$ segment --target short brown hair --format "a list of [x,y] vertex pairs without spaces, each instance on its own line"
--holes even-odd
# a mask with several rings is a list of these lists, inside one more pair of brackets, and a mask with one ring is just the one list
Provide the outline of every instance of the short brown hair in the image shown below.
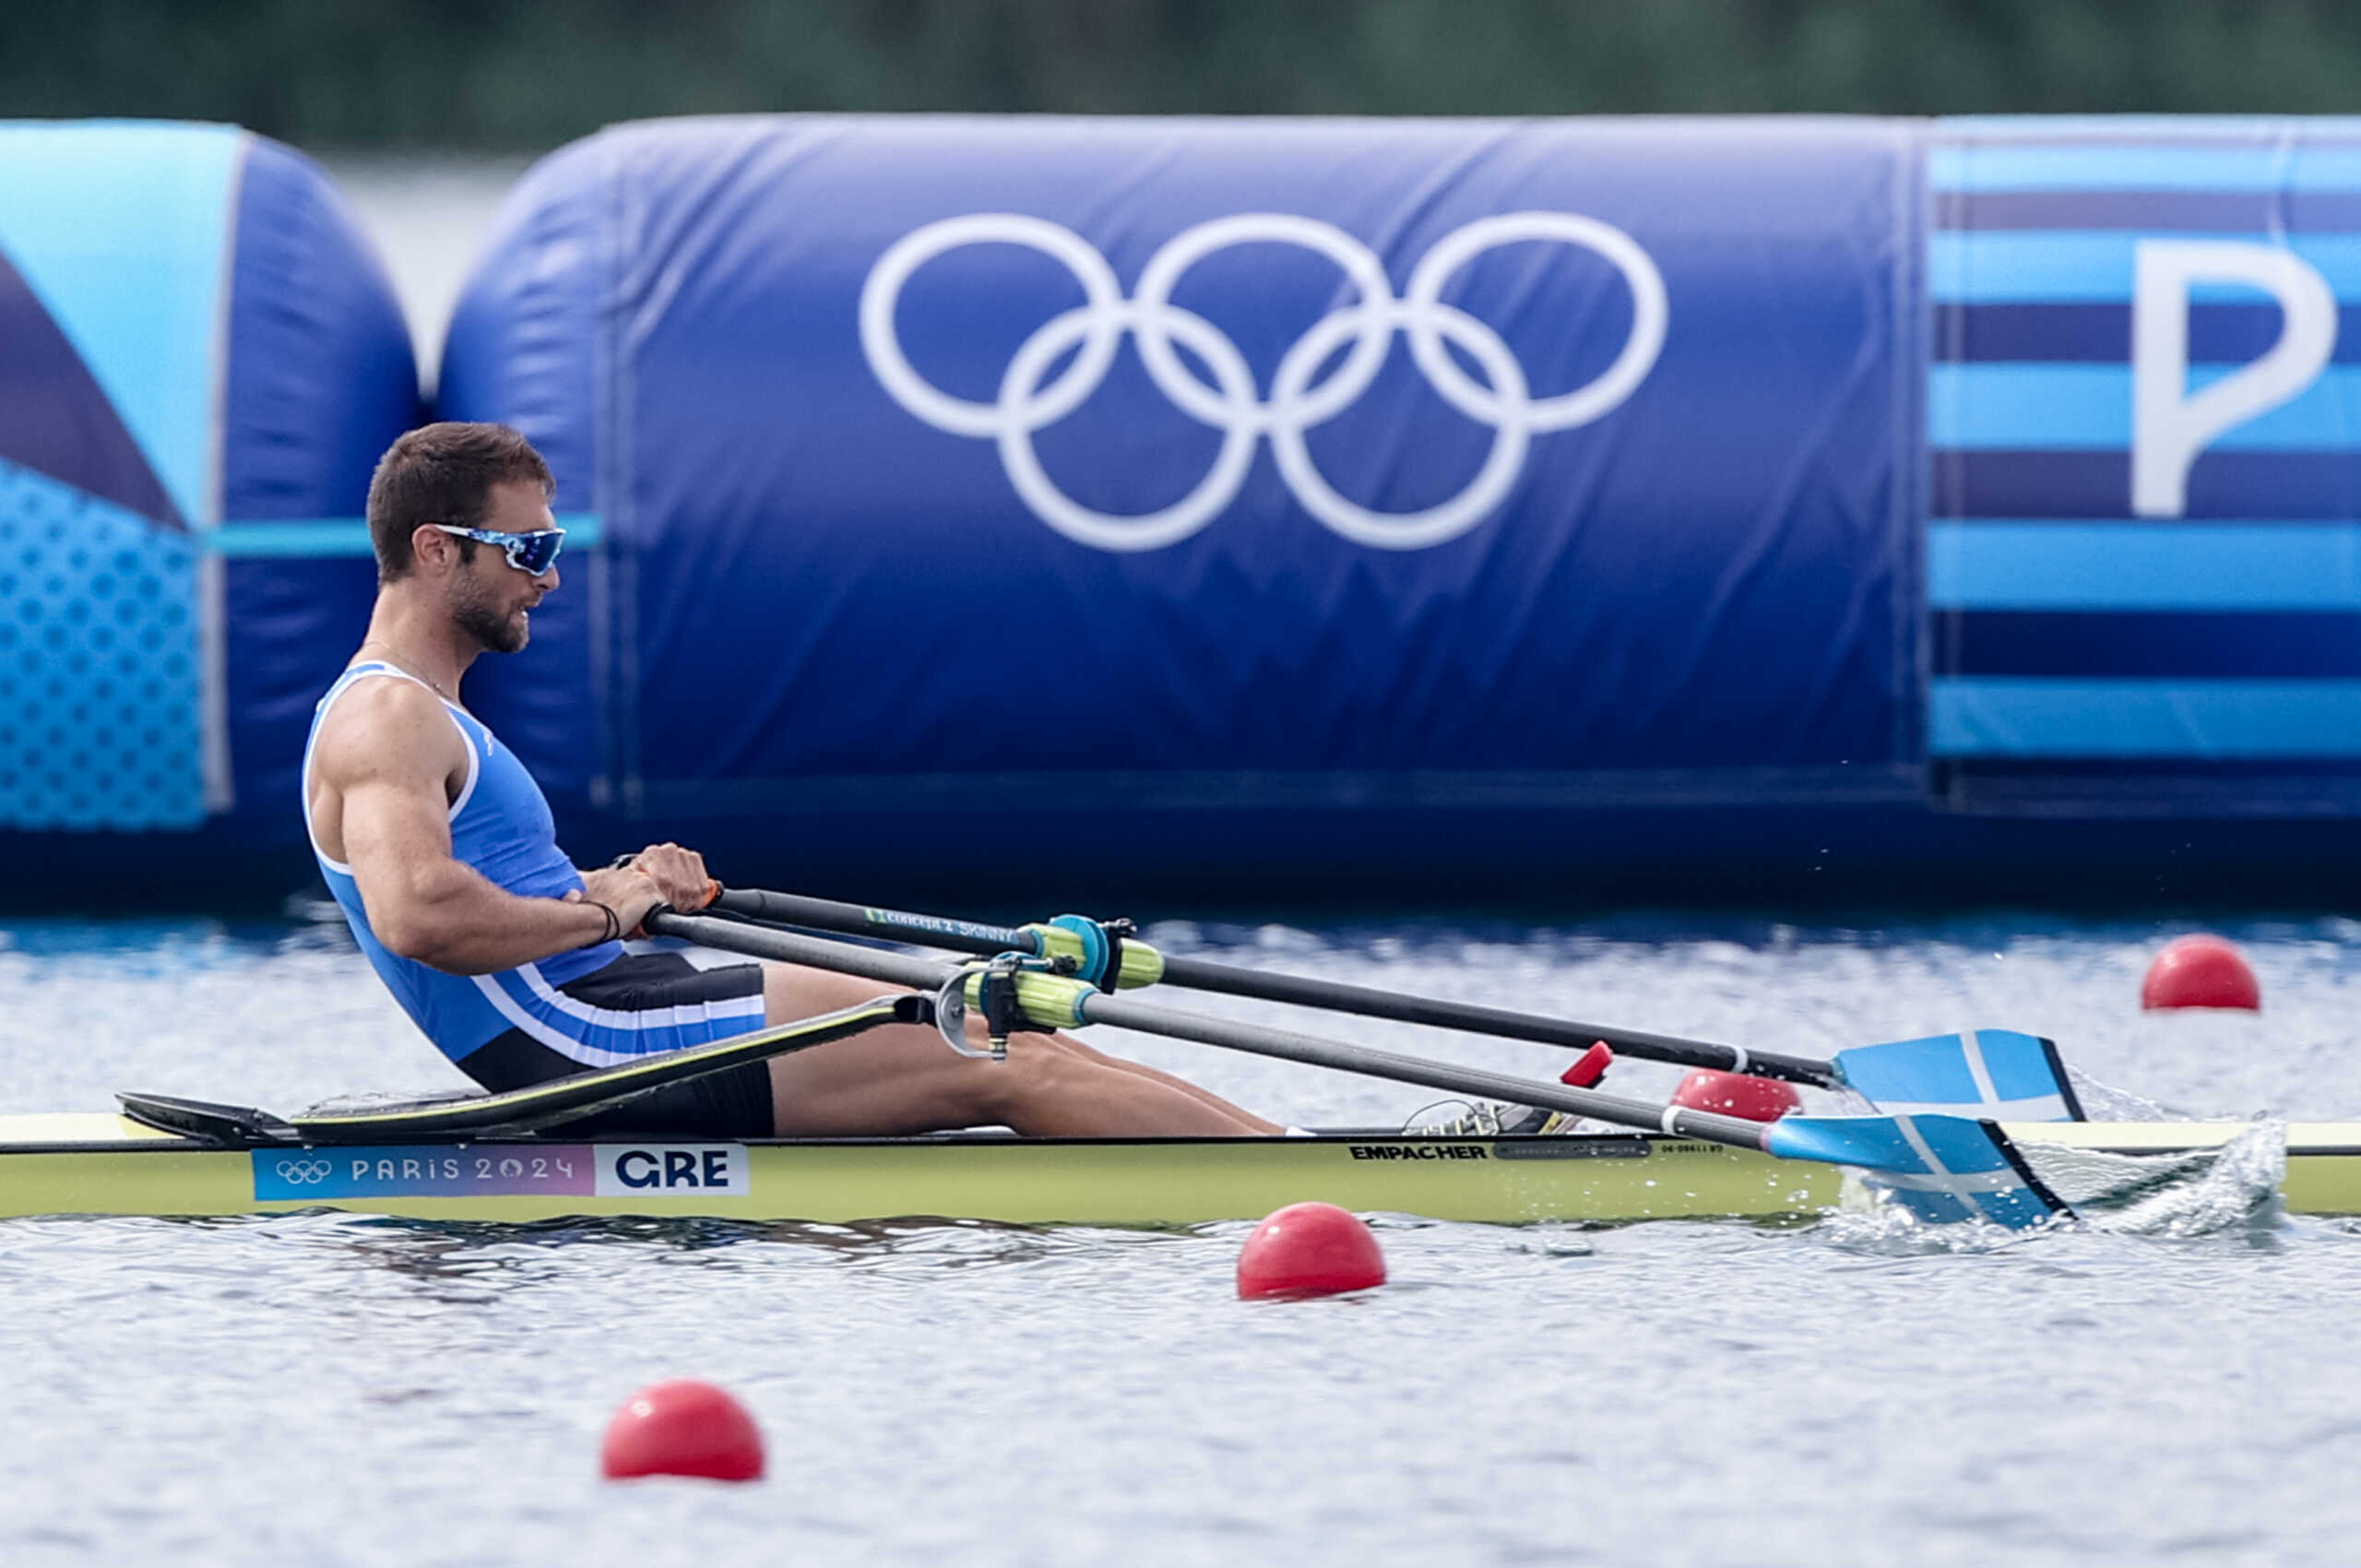
[[504,424],[447,422],[429,424],[408,432],[396,440],[378,463],[369,489],[366,514],[381,584],[406,576],[414,564],[411,534],[421,524],[440,522],[472,528],[482,526],[492,485],[504,482],[538,482],[546,496],[554,493],[554,480],[544,459],[519,432]]

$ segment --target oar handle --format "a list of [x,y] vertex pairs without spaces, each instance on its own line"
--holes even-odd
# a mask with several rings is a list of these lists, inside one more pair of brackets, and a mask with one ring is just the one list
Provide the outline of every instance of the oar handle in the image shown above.
[[[1766,1125],[1718,1113],[1671,1107],[1256,1026],[1169,1010],[1076,985],[1075,1011],[1082,1023],[1100,1023],[1281,1059],[1366,1075],[1449,1092],[1500,1099],[1753,1150],[1763,1149]],[[865,947],[710,917],[658,910],[645,922],[651,934],[671,935],[725,950],[820,968],[931,992],[950,981],[957,967],[902,953]]]
[[[1188,988],[1583,1050],[1601,1040],[1619,1054],[1686,1066],[1750,1074],[1825,1088],[1838,1087],[1843,1080],[1828,1062],[1420,996],[1192,958],[1164,956],[1164,980]],[[713,907],[735,915],[821,930],[899,938],[985,956],[1006,951],[1038,954],[1038,938],[1028,930],[869,907],[793,894],[731,888],[721,894]]]

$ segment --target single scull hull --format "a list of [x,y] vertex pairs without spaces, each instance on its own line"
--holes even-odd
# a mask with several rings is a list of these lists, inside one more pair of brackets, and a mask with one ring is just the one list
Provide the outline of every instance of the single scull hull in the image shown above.
[[[1002,1136],[721,1144],[489,1140],[381,1147],[220,1148],[110,1115],[0,1115],[0,1215],[227,1216],[324,1208],[440,1220],[517,1221],[603,1215],[830,1221],[924,1216],[1021,1223],[1156,1225],[1258,1218],[1291,1201],[1323,1200],[1355,1210],[1498,1223],[1799,1217],[1840,1204],[1847,1181],[1834,1167],[1750,1154],[1701,1142],[1631,1134],[1477,1141],[1378,1134],[1253,1140],[1021,1140]],[[2361,1214],[2361,1123],[2290,1125],[2284,1201],[2301,1214]],[[2215,1146],[2246,1129],[2225,1123],[2092,1123],[2012,1126],[2012,1137],[2146,1156]]]

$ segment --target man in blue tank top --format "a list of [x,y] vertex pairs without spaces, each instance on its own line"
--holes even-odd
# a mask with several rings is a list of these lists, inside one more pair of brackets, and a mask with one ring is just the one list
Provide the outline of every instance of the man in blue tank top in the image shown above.
[[[625,867],[578,872],[556,846],[549,806],[527,769],[460,703],[460,682],[478,655],[525,647],[534,608],[560,586],[551,470],[521,434],[502,425],[439,423],[405,434],[379,462],[366,505],[380,586],[365,641],[318,707],[302,772],[308,830],[324,875],[370,963],[422,1031],[486,1089],[504,1090],[841,1008],[874,997],[877,983],[792,965],[747,963],[700,968],[678,953],[627,954],[620,944],[658,904],[700,907],[708,885],[702,858],[672,843],[649,846]],[[1107,1056],[1062,1035],[1018,1035],[1004,1063],[959,1057],[927,1027],[896,1026],[692,1081],[612,1113],[606,1123],[642,1132],[718,1137],[887,1135],[998,1123],[1032,1135],[1257,1134],[1282,1130],[1171,1075]]]

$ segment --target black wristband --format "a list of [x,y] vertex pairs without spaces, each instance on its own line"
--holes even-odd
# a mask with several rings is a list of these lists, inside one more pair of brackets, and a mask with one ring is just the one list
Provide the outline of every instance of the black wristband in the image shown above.
[[623,928],[618,912],[611,907],[596,900],[586,899],[582,901],[600,910],[605,917],[606,928],[597,942],[601,943],[619,940],[623,933]]

